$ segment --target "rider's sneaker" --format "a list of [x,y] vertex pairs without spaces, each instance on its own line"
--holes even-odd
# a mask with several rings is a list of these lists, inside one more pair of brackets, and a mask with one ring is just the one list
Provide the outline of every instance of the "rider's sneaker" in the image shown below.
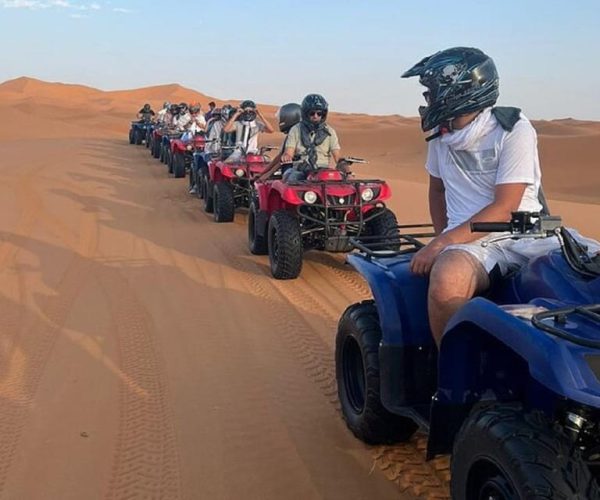
[[193,185],[189,190],[189,194],[198,194],[198,190],[196,185]]

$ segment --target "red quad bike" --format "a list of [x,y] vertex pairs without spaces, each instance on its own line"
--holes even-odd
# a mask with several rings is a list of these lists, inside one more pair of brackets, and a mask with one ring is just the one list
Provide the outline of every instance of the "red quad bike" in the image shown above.
[[[264,172],[268,165],[269,158],[265,156],[265,152],[276,148],[270,146],[262,146],[259,154],[244,154],[239,161],[232,163],[219,159],[209,161],[207,176],[202,176],[201,187],[201,196],[204,200],[205,212],[213,212],[215,223],[230,222],[234,220],[236,208],[249,208],[255,179]],[[224,150],[229,149],[224,146]]]
[[171,150],[170,143],[172,139],[177,139],[181,137],[182,132],[169,129],[164,129],[161,133],[160,138],[160,142],[158,146],[159,152],[159,158],[160,162],[169,166],[169,173],[171,170],[170,164],[171,160]]
[[250,252],[259,255],[269,254],[271,273],[277,279],[294,279],[301,273],[304,250],[315,249],[333,252],[347,252],[351,250],[350,238],[359,238],[363,236],[379,236],[384,246],[380,249],[394,250],[398,239],[398,229],[395,214],[384,205],[383,201],[390,198],[391,190],[383,180],[350,179],[348,174],[339,169],[343,166],[367,162],[357,158],[343,158],[336,168],[311,169],[305,181],[290,182],[274,179],[255,183],[255,195],[250,203],[248,219],[248,239]]
[[194,135],[190,141],[183,141],[180,137],[171,139],[170,144],[170,152],[168,165],[170,174],[177,178],[185,177],[187,169],[191,166],[193,159],[193,153],[204,151],[206,140],[203,132]]

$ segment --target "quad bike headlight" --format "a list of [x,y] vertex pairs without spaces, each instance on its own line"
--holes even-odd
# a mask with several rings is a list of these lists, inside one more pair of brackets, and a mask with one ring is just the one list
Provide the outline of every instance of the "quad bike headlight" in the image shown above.
[[304,194],[304,201],[309,204],[314,204],[317,200],[317,194],[313,191],[306,191]]
[[371,201],[374,197],[374,193],[372,189],[370,188],[366,188],[362,191],[361,195],[361,199],[366,202],[367,202]]
[[243,169],[239,168],[235,170],[235,175],[240,178],[244,176],[245,173]]

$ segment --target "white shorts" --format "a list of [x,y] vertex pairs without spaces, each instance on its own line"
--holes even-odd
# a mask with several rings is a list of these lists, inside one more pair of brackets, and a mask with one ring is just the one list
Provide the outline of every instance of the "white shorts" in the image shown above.
[[[490,243],[485,246],[481,244],[510,233],[492,233],[472,242],[464,244],[457,244],[446,247],[443,251],[456,250],[467,252],[480,262],[488,274],[497,264],[502,275],[513,269],[521,267],[531,259],[547,254],[561,247],[559,241],[556,237],[551,237],[536,239],[525,238],[516,240],[510,239]],[[568,227],[568,230],[578,242],[588,247],[588,251],[591,256],[600,251],[600,243],[594,240],[583,237],[574,229]]]

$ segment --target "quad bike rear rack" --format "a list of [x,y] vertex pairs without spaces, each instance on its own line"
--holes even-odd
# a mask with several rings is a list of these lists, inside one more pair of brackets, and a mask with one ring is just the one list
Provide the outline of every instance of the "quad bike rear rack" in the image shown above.
[[434,231],[424,232],[417,232],[403,233],[402,230],[412,230],[426,228],[433,228],[433,224],[410,224],[406,225],[397,225],[398,234],[393,236],[378,235],[376,236],[363,236],[350,238],[350,244],[361,253],[365,255],[368,260],[375,258],[386,258],[413,253],[426,245],[427,243],[421,239],[432,239],[435,235]]

